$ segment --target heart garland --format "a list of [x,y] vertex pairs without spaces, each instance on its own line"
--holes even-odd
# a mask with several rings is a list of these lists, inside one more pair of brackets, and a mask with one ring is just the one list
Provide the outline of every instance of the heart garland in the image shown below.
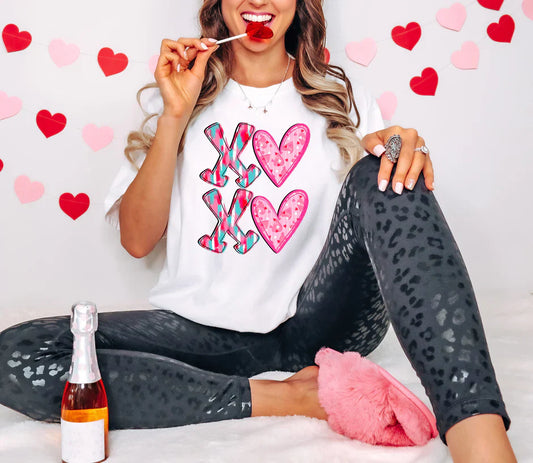
[[125,70],[128,64],[128,59],[126,55],[122,53],[115,54],[111,48],[105,47],[100,50],[97,57],[98,63],[100,67],[104,73],[106,77],[117,74]]
[[467,14],[466,8],[463,4],[459,3],[455,3],[449,8],[445,8],[441,9],[437,12],[436,19],[441,26],[451,30],[457,31],[461,30],[466,20]]
[[43,184],[37,181],[32,181],[25,175],[21,175],[16,178],[14,185],[15,193],[21,203],[24,204],[31,202],[36,201],[41,198],[44,193],[44,188]]
[[80,193],[75,196],[68,192],[62,194],[59,198],[59,205],[62,211],[74,220],[78,219],[82,215],[88,210],[90,204],[90,200],[88,195],[84,193]]
[[485,8],[494,10],[499,11],[502,5],[504,0],[478,0],[478,3]]
[[480,54],[478,46],[474,42],[468,41],[464,42],[460,50],[453,53],[451,57],[451,61],[453,65],[459,69],[465,70],[478,68],[479,58]]
[[514,32],[515,28],[515,24],[513,18],[508,15],[503,15],[499,20],[499,22],[490,24],[487,28],[487,33],[491,39],[497,42],[510,43],[512,39]]
[[55,135],[61,132],[65,128],[67,120],[65,116],[61,113],[57,113],[53,115],[48,110],[44,110],[39,111],[36,117],[36,122],[38,127],[45,136],[47,138]]
[[414,93],[419,94],[417,95],[433,96],[435,95],[438,83],[438,75],[434,68],[428,67],[423,70],[420,76],[416,76],[412,78],[410,82],[410,86]]
[[22,101],[17,97],[10,97],[4,92],[0,91],[0,120],[8,118],[18,114],[22,107]]
[[416,22],[409,22],[406,27],[401,26],[397,26],[393,28],[391,32],[392,40],[399,46],[411,51],[416,45],[419,41],[421,37],[422,33],[421,26]]
[[72,44],[66,44],[62,39],[56,39],[51,41],[48,48],[49,54],[53,62],[59,67],[69,65],[75,62],[78,58],[80,54],[80,49],[76,45]]
[[27,48],[30,44],[32,40],[32,37],[30,33],[26,31],[20,31],[17,25],[13,24],[9,24],[4,27],[2,34],[2,38],[6,49],[8,53],[16,52],[21,51]]

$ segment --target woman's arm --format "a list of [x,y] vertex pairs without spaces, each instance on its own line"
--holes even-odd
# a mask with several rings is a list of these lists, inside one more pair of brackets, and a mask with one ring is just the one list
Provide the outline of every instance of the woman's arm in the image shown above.
[[[134,257],[144,257],[150,252],[161,238],[167,226],[179,144],[200,93],[208,59],[218,46],[207,39],[181,39],[177,41],[163,40],[159,60],[154,74],[164,102],[164,110],[158,121],[154,140],[136,177],[126,191],[121,200],[119,214],[121,241],[124,248]],[[195,60],[194,66],[188,70],[189,62]]]

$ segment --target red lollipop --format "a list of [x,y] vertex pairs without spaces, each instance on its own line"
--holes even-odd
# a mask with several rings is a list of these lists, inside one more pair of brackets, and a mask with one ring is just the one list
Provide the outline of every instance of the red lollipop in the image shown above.
[[273,37],[273,31],[268,27],[259,22],[251,22],[247,24],[246,32],[249,37],[253,39],[269,39]]
[[273,31],[268,27],[259,22],[251,22],[247,24],[246,33],[230,37],[225,39],[219,40],[215,43],[220,44],[248,36],[251,40],[258,40],[269,39],[273,37]]

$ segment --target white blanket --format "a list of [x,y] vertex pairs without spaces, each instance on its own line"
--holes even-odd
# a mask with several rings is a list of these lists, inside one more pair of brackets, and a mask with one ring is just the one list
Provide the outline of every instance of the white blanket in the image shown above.
[[[346,438],[331,431],[325,421],[303,417],[260,417],[166,429],[111,431],[110,436],[110,452],[109,463],[162,462],[237,462],[241,461],[295,463],[342,463],[349,462],[366,463],[383,462],[406,463],[416,462],[433,463],[452,463],[447,450],[437,437],[424,447],[414,448],[390,448],[370,446]],[[480,304],[493,360],[508,409],[513,421],[509,435],[520,463],[533,462],[533,440],[528,432],[533,428],[533,308],[533,295],[500,295],[478,297]],[[57,463],[60,459],[60,425],[37,422],[0,405],[0,463]],[[392,330],[370,358],[387,369],[428,404],[423,389],[400,348]],[[0,324],[0,330],[20,321],[46,314],[18,314],[13,315],[3,314]],[[269,372],[266,377],[280,379],[287,375],[280,372]]]

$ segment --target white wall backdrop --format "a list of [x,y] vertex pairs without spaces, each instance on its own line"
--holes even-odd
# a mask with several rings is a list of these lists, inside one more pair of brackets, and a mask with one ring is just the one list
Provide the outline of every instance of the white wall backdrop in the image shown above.
[[[146,259],[134,260],[121,248],[118,235],[103,219],[103,199],[120,163],[127,134],[142,118],[135,99],[136,90],[152,79],[149,62],[158,51],[161,38],[197,35],[196,13],[199,0],[128,0],[77,2],[62,0],[0,0],[0,30],[11,24],[31,34],[32,42],[25,50],[8,52],[4,42],[0,46],[0,312],[67,313],[71,304],[80,299],[91,299],[104,309],[146,306],[146,295],[162,263],[162,247]],[[477,291],[502,290],[525,294],[533,289],[532,147],[533,109],[532,82],[533,0],[525,0],[463,0],[325,0],[331,62],[342,65],[378,98],[390,91],[398,101],[390,122],[417,128],[430,147],[436,171],[436,194],[459,243]],[[124,71],[107,77],[97,63],[97,55],[104,46],[129,57]],[[429,66],[439,74],[435,96],[419,96],[411,90],[410,81]],[[451,56],[470,40],[480,49],[478,69],[461,70],[451,63]],[[60,210],[59,199],[64,193],[89,195],[89,209],[75,220]],[[420,24],[421,37],[411,51],[392,41],[391,29],[413,22]],[[35,120],[41,110],[66,116],[66,127],[54,136],[44,137]],[[516,25],[510,43],[493,41],[486,32],[490,24],[498,22],[503,15],[510,15]],[[457,3],[463,6],[467,17],[459,31],[443,27],[436,18]],[[113,131],[112,142],[95,151],[84,139],[84,129],[91,124],[101,131]],[[58,65],[53,61],[66,56],[48,48],[56,39],[80,54],[71,64]],[[353,59],[375,43],[377,53],[366,66],[355,62],[346,55],[347,44]]]

